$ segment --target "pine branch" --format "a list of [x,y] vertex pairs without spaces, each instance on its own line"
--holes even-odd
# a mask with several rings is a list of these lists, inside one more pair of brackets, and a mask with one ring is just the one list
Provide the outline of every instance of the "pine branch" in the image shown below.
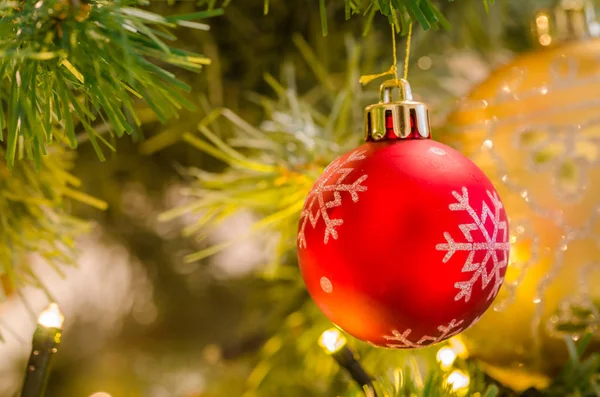
[[[359,14],[365,16],[367,31],[370,27],[372,18],[378,12],[385,16],[393,23],[405,33],[410,23],[417,22],[424,30],[433,29],[439,29],[439,27],[450,28],[448,23],[438,8],[433,0],[344,0],[345,18],[349,19],[352,14]],[[320,8],[323,22],[323,33],[327,35],[326,12],[325,0],[322,0]]]
[[0,292],[0,302],[18,286],[31,285],[45,290],[30,263],[33,254],[44,259],[47,264],[61,275],[60,266],[72,264],[73,251],[75,238],[89,228],[88,223],[67,214],[67,203],[69,198],[100,209],[105,209],[107,204],[76,190],[81,182],[67,171],[73,166],[72,154],[57,147],[50,147],[47,155],[40,158],[40,167],[37,173],[32,162],[19,162],[11,171],[4,165],[0,166],[0,239]]
[[47,145],[54,141],[70,148],[77,147],[76,127],[78,122],[87,134],[99,158],[104,159],[103,148],[115,149],[94,127],[95,121],[109,122],[111,133],[120,137],[126,133],[132,135],[140,124],[134,112],[134,98],[141,99],[148,104],[163,122],[176,115],[181,107],[193,107],[181,93],[190,89],[187,85],[176,79],[172,73],[150,61],[154,59],[166,64],[194,71],[209,63],[208,59],[200,55],[168,47],[164,41],[176,39],[169,30],[179,25],[208,30],[207,25],[189,21],[221,14],[220,10],[170,17],[163,17],[134,7],[135,0],[112,1],[102,0],[48,0],[41,2],[23,0],[15,2],[4,2],[0,8],[0,75],[2,79],[0,98],[4,111],[0,113],[0,137],[6,146],[5,156],[9,168],[13,167],[16,160],[24,157],[34,160],[39,170],[42,162],[41,157],[47,153]]
[[[266,80],[278,95],[276,100],[259,98],[268,116],[260,128],[252,126],[228,109],[216,109],[203,118],[198,128],[199,135],[188,133],[183,134],[183,140],[194,147],[224,162],[228,167],[224,172],[215,174],[200,170],[192,170],[188,173],[198,180],[188,191],[192,201],[184,207],[176,208],[162,215],[161,220],[168,220],[191,213],[200,215],[198,222],[183,230],[186,235],[194,234],[204,228],[218,223],[223,219],[239,211],[250,211],[263,217],[255,224],[253,231],[276,231],[280,236],[281,245],[277,257],[281,257],[294,246],[298,216],[303,205],[305,197],[316,178],[325,166],[342,151],[350,149],[358,143],[362,134],[350,129],[349,125],[360,127],[362,123],[361,100],[357,79],[345,79],[343,86],[326,85],[320,96],[311,95],[311,99],[300,97],[294,90],[284,88],[272,77],[267,75]],[[197,261],[212,255],[231,245],[230,241],[187,256],[186,261]],[[174,140],[161,134],[145,142],[141,149],[147,153],[160,148],[159,142],[173,142]],[[320,101],[324,99],[332,101],[331,113],[326,116],[316,110],[313,101]],[[356,46],[351,58],[349,76],[357,75],[359,52]],[[221,138],[216,132],[221,125],[227,127],[234,135],[228,139]],[[338,147],[332,142],[344,142],[345,147]],[[290,77],[290,87],[295,84]],[[277,268],[275,263],[270,268]]]
[[595,335],[590,333],[583,336],[577,344],[570,338],[565,338],[570,357],[569,361],[559,376],[554,381],[545,394],[552,397],[565,396],[596,396],[600,395],[600,385],[598,381],[598,377],[600,373],[600,355],[596,352],[585,357],[585,353]]
[[[376,13],[380,13],[389,18],[390,22],[398,22],[404,33],[409,23],[418,23],[424,30],[444,28],[449,29],[450,25],[440,10],[437,4],[441,3],[441,0],[312,0],[319,9],[320,13],[323,35],[327,36],[328,32],[328,6],[334,6],[343,5],[344,13],[346,20],[350,19],[353,15],[360,15],[364,17],[366,22],[366,26],[369,27],[373,18]],[[219,7],[225,7],[230,4],[233,0],[200,0],[199,4],[210,8]],[[264,13],[267,15],[271,6],[269,0],[264,0]],[[494,0],[482,0],[486,10],[489,10],[490,5],[494,3]]]

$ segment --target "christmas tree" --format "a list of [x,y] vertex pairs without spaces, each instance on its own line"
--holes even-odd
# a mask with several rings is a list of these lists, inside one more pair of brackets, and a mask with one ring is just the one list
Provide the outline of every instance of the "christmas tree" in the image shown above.
[[114,396],[600,396],[599,304],[600,258],[600,193],[594,183],[600,176],[600,21],[590,0],[565,0],[448,2],[435,0],[214,0],[151,2],[128,0],[4,1],[0,8],[1,75],[0,148],[3,155],[0,184],[0,338],[0,396]]

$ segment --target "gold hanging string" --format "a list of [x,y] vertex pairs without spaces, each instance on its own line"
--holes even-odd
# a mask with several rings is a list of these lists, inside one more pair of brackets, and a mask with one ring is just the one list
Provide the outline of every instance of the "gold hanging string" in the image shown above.
[[396,21],[394,17],[394,22],[392,25],[392,31],[393,53],[393,64],[392,66],[393,74],[395,78],[397,83],[398,83],[398,76],[397,59],[397,55],[396,34]]
[[[406,52],[405,56],[404,69],[403,78],[406,80],[408,76],[408,69],[410,57],[411,47],[412,32],[413,24],[414,23],[410,22],[406,45]],[[394,62],[396,62],[395,59],[395,50],[394,53]]]
[[392,0],[389,0],[389,5],[392,13],[392,17],[391,29],[392,33],[393,53],[393,63],[389,70],[385,72],[377,74],[369,75],[365,75],[361,76],[359,80],[360,84],[365,85],[369,83],[374,80],[384,76],[391,75],[395,76],[397,82],[398,81],[397,68],[397,58],[396,35],[396,30],[397,22],[396,15],[393,8]]
[[361,76],[359,80],[360,84],[365,85],[381,77],[389,75],[395,76],[396,80],[398,80],[397,56],[396,37],[396,26],[394,22],[391,25],[392,34],[393,52],[393,63],[389,70],[382,73],[369,75],[365,75]]
[[[389,70],[385,72],[377,74],[368,75],[364,75],[360,77],[359,81],[363,86],[379,78],[384,76],[391,75],[398,81],[399,80],[397,62],[396,28],[395,20],[391,25],[392,32],[393,56],[393,63]],[[408,67],[410,56],[413,23],[410,21],[408,34],[407,39],[403,78],[407,80],[408,72]]]

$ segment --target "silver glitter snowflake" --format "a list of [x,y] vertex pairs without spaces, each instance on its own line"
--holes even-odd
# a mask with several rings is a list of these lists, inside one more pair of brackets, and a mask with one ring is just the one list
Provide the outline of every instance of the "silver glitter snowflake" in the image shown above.
[[464,321],[462,320],[458,321],[454,318],[447,326],[440,325],[437,329],[440,335],[434,336],[429,336],[427,335],[423,336],[416,342],[411,341],[409,337],[412,331],[411,329],[405,330],[402,334],[396,330],[392,331],[392,336],[384,336],[384,339],[395,343],[389,343],[385,345],[390,348],[415,348],[422,347],[440,342],[444,340],[452,337],[462,332],[463,328],[461,326]]
[[[342,204],[342,193],[347,192],[354,203],[358,202],[359,198],[358,193],[366,191],[367,187],[361,184],[367,179],[367,175],[362,175],[354,183],[348,184],[343,182],[355,168],[345,166],[352,162],[364,159],[365,150],[360,150],[352,153],[342,161],[339,159],[330,164],[326,169],[324,174],[317,182],[308,196],[300,218],[301,226],[298,235],[298,239],[299,247],[306,248],[307,245],[305,231],[308,222],[314,229],[321,218],[325,224],[324,244],[328,243],[330,236],[334,239],[338,238],[337,228],[344,223],[342,218],[331,219],[327,210],[338,207]],[[333,199],[326,201],[325,196],[326,192],[333,192]],[[329,184],[330,179],[338,177],[333,183]]]
[[[488,299],[495,297],[502,283],[502,278],[499,271],[507,266],[509,246],[507,221],[501,221],[501,213],[503,206],[496,193],[486,192],[494,210],[484,200],[481,205],[481,216],[476,212],[469,201],[468,190],[463,186],[461,195],[457,192],[451,192],[457,202],[449,205],[450,211],[466,211],[472,219],[472,223],[458,225],[466,241],[467,242],[456,242],[448,232],[443,233],[447,243],[438,244],[435,249],[447,252],[443,259],[444,263],[448,262],[457,251],[465,251],[469,252],[462,269],[463,273],[472,273],[471,279],[464,281],[456,282],[455,287],[461,291],[453,298],[457,301],[464,298],[466,303],[470,299],[474,284],[481,278],[482,291],[493,281],[492,287]],[[479,251],[485,252],[484,258],[478,263],[474,262],[475,253]],[[484,238],[485,242],[474,242],[472,232],[477,232]],[[491,234],[486,227],[486,222],[491,222],[493,228]],[[491,260],[493,267],[488,273],[488,265]]]

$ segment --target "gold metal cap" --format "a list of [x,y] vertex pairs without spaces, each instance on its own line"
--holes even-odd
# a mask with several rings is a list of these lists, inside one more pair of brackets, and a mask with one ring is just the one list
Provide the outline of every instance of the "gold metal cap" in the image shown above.
[[538,45],[545,47],[570,41],[587,39],[596,37],[600,37],[600,25],[596,17],[596,10],[593,1],[589,0],[558,0],[554,8],[539,11],[535,16],[532,26],[533,35]]
[[[430,138],[430,132],[429,115],[427,107],[424,103],[413,101],[411,89],[409,83],[404,79],[385,81],[380,87],[380,103],[365,107],[365,139],[368,141],[378,141],[384,139],[426,139]],[[401,98],[399,101],[393,101],[393,89],[397,87]]]

